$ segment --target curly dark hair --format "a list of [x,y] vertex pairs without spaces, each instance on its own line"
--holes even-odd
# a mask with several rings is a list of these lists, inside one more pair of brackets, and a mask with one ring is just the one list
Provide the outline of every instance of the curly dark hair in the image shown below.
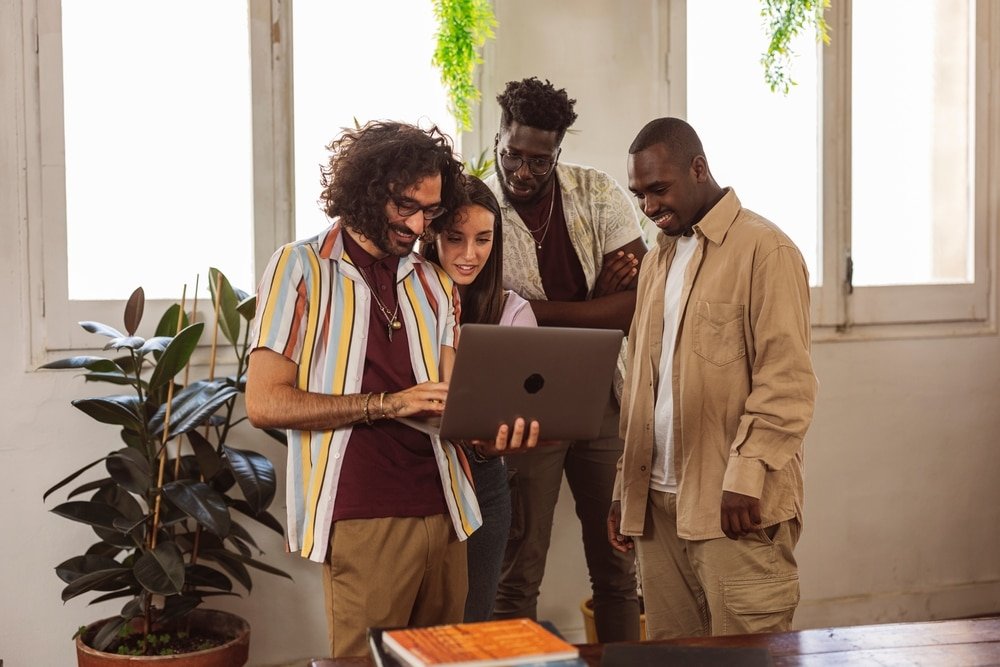
[[[462,184],[463,164],[454,156],[451,139],[434,126],[427,130],[408,124],[390,121],[372,121],[358,129],[345,128],[342,134],[327,147],[331,154],[328,165],[322,169],[320,205],[330,219],[339,216],[345,225],[378,243],[387,236],[389,226],[384,207],[391,196],[401,194],[424,178],[441,174],[441,205],[451,212],[457,210],[466,200]],[[441,217],[431,222],[430,227],[436,231],[444,225]]]
[[557,89],[546,79],[544,83],[534,76],[520,81],[511,81],[507,83],[504,91],[496,97],[502,111],[501,128],[509,128],[513,121],[538,129],[558,132],[558,142],[561,142],[567,130],[577,120],[577,115],[573,110],[576,100],[570,99],[564,89]]
[[[466,206],[475,205],[483,207],[493,215],[493,230],[491,251],[482,269],[473,282],[467,286],[462,297],[461,324],[471,323],[494,324],[499,323],[504,305],[502,280],[503,270],[503,241],[501,209],[492,191],[480,179],[467,174],[463,179],[465,192],[468,198]],[[421,253],[428,259],[440,265],[436,242],[422,243]],[[462,209],[446,214],[443,226],[444,232],[458,222]]]

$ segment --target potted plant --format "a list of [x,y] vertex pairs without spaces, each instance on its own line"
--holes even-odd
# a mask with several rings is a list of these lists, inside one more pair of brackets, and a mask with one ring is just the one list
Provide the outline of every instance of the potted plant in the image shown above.
[[[43,500],[90,470],[103,470],[101,475],[68,491],[68,500],[51,509],[56,515],[91,526],[99,539],[82,553],[57,565],[56,573],[66,584],[61,596],[64,602],[85,593],[98,593],[91,603],[117,599],[125,600],[119,615],[82,627],[76,638],[79,665],[158,663],[166,659],[140,656],[170,655],[171,664],[212,665],[243,665],[247,658],[249,629],[245,621],[233,615],[200,608],[208,597],[234,594],[234,580],[249,592],[252,585],[249,567],[285,577],[289,575],[254,558],[260,547],[238,518],[248,517],[283,535],[281,524],[267,511],[277,489],[274,467],[264,455],[231,445],[233,428],[245,419],[236,406],[244,389],[248,355],[249,323],[254,314],[255,298],[233,288],[221,273],[212,268],[210,285],[216,314],[209,377],[179,384],[178,375],[189,376],[188,364],[206,326],[202,322],[190,323],[182,303],[171,306],[160,320],[153,337],[146,339],[136,335],[144,310],[144,290],[135,290],[124,311],[124,331],[96,322],[81,322],[85,330],[107,338],[106,356],[77,356],[46,364],[42,368],[83,370],[85,381],[109,383],[125,393],[73,400],[72,405],[92,418],[116,428],[119,436],[98,447],[103,455],[46,490]],[[219,330],[234,348],[236,373],[214,378],[215,347]],[[178,653],[189,653],[193,662],[176,663]],[[284,434],[271,431],[272,436],[284,443]]]

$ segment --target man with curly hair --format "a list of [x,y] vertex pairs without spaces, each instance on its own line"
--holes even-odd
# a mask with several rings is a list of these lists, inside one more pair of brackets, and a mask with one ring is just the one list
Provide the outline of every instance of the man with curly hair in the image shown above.
[[[495,139],[496,172],[486,181],[501,202],[504,234],[504,285],[529,300],[540,326],[600,327],[628,331],[635,306],[635,281],[638,263],[645,251],[637,214],[625,190],[607,174],[594,168],[559,162],[561,141],[577,117],[566,91],[534,77],[510,82],[497,98],[502,111],[500,130]],[[494,612],[495,618],[534,617],[550,541],[555,506],[564,473],[569,484],[582,529],[584,552],[591,580],[598,641],[606,642],[639,639],[639,615],[633,554],[615,552],[607,542],[604,526],[612,495],[617,461],[624,447],[617,434],[619,415],[609,378],[609,402],[602,437],[591,441],[575,441],[541,448],[510,460],[514,518]]]
[[[247,413],[254,426],[288,430],[287,503],[287,548],[324,565],[324,586],[332,655],[361,656],[367,652],[365,632],[369,626],[430,625],[462,621],[467,587],[465,539],[482,523],[462,450],[402,424],[393,418],[442,413],[457,339],[458,294],[446,272],[413,252],[419,236],[465,202],[461,163],[454,157],[449,140],[437,130],[390,122],[376,122],[346,132],[329,146],[332,156],[323,174],[322,206],[334,224],[314,238],[284,245],[272,256],[259,285],[246,394]],[[523,421],[499,427],[496,447],[518,446],[525,432]],[[531,426],[527,445],[537,436],[537,425]]]

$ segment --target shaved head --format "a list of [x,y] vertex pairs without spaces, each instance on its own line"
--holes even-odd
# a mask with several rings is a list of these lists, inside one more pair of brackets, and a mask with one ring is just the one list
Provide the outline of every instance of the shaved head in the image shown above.
[[656,144],[663,144],[678,165],[687,166],[696,156],[704,156],[704,150],[701,141],[694,129],[686,122],[680,119],[671,117],[663,117],[649,122],[638,133],[629,148],[629,154],[633,155],[647,149]]

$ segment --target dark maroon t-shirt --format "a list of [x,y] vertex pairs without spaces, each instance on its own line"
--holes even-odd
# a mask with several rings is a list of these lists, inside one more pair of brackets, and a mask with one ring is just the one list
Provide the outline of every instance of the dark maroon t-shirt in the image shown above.
[[[547,299],[553,301],[581,301],[586,299],[588,291],[585,276],[579,259],[573,247],[568,232],[562,202],[561,192],[557,180],[553,179],[554,200],[550,199],[551,195],[542,197],[540,201],[528,206],[516,205],[514,207],[535,239],[541,281]],[[552,215],[547,229],[545,225],[551,205]]]
[[[379,393],[400,391],[416,384],[410,356],[405,326],[388,336],[387,319],[373,298],[361,388],[361,394],[374,392],[369,406],[374,425],[355,424],[345,450],[334,508],[333,520],[391,517],[416,517],[448,513],[430,439],[427,435],[391,419],[379,419]],[[345,232],[343,236],[346,252],[390,313],[395,311],[398,258],[392,255],[376,260]]]

